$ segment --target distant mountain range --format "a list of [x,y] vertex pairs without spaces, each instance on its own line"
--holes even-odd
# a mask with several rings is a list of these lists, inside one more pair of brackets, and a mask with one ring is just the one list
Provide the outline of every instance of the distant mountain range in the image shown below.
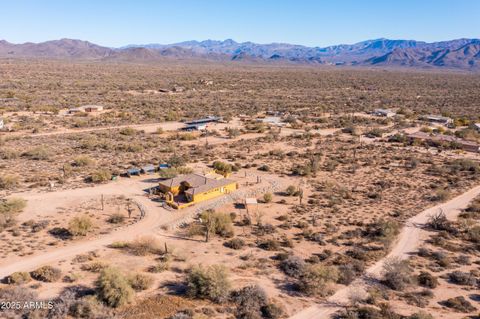
[[474,70],[480,70],[480,39],[461,39],[429,43],[412,40],[392,40],[382,39],[369,40],[350,45],[338,45],[326,47],[311,47],[282,43],[260,44],[249,42],[239,43],[230,39],[222,41],[209,40],[203,41],[189,41],[166,45],[160,44],[130,45],[119,48],[108,48],[85,41],[66,39],[35,43],[12,44],[4,40],[0,41],[0,58],[50,58],[117,61],[156,61],[164,59],[203,59],[215,61],[242,61],[256,63],[302,63],[307,64],[397,67],[401,66],[423,68],[448,68]]

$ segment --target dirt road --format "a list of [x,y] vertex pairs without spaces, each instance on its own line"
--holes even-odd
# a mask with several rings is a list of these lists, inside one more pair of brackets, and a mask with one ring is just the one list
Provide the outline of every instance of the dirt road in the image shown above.
[[91,132],[127,128],[131,128],[139,130],[143,130],[147,133],[154,133],[160,128],[166,131],[175,131],[184,126],[184,123],[178,122],[161,122],[157,123],[140,124],[122,125],[114,126],[96,127],[73,129],[65,128],[49,132],[33,133],[18,132],[8,133],[8,136],[17,137],[37,137],[59,135],[66,134],[70,134]]
[[365,276],[355,281],[350,285],[339,290],[333,295],[326,302],[313,305],[290,317],[290,319],[320,319],[329,318],[332,314],[341,309],[342,305],[347,305],[349,301],[349,296],[355,291],[362,290],[366,285],[366,278],[372,278],[381,279],[383,266],[388,259],[393,258],[398,258],[405,259],[415,252],[428,237],[430,234],[421,227],[428,221],[429,216],[442,210],[448,219],[455,219],[462,209],[466,208],[471,201],[480,194],[480,186],[477,186],[464,193],[446,202],[427,209],[416,215],[408,220],[402,230],[394,246],[388,255],[367,269]]

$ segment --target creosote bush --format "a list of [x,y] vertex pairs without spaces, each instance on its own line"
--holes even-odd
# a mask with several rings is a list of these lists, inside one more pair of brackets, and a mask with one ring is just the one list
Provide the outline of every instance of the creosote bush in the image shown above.
[[92,230],[93,226],[93,222],[90,217],[86,215],[81,215],[83,216],[77,216],[72,219],[69,223],[68,230],[73,236],[85,236]]
[[148,289],[153,285],[153,279],[151,276],[144,274],[140,273],[136,273],[128,277],[128,281],[131,287],[136,291],[140,291]]
[[134,294],[134,292],[127,279],[119,270],[115,268],[110,267],[102,270],[95,283],[98,298],[109,306],[114,308],[122,306],[132,301]]
[[61,276],[61,270],[57,268],[50,266],[44,266],[35,270],[30,273],[31,277],[36,280],[46,282],[55,282],[59,280]]
[[384,274],[384,279],[383,281],[385,285],[394,290],[404,290],[408,285],[412,283],[412,271],[409,265],[407,260],[402,260],[394,258],[385,262],[383,270]]
[[222,265],[213,265],[206,267],[199,265],[191,268],[188,272],[186,281],[187,289],[187,296],[194,298],[207,299],[219,303],[225,302],[228,298],[231,285],[226,267]]

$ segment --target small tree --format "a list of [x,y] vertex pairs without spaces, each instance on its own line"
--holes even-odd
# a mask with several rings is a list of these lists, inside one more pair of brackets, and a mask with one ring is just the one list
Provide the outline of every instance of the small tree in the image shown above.
[[108,306],[113,307],[118,307],[126,304],[130,302],[134,296],[134,292],[127,279],[122,275],[118,269],[109,267],[101,271],[101,272],[95,283],[97,290],[97,295],[99,299],[105,302]]

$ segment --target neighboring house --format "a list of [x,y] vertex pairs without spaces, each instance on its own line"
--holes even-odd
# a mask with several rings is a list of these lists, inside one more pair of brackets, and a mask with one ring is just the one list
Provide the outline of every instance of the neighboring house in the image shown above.
[[223,119],[222,117],[212,116],[208,116],[205,118],[199,119],[187,122],[186,123],[187,125],[200,124],[205,124],[209,123],[222,121]]
[[83,105],[83,106],[72,108],[68,110],[69,115],[70,114],[83,113],[92,113],[99,112],[104,110],[104,107],[100,105]]
[[81,107],[86,111],[84,112],[99,112],[104,110],[104,107],[100,105],[85,105]]
[[199,123],[201,124],[189,124],[184,127],[181,128],[181,130],[186,131],[205,131],[207,128],[207,124],[203,124]]
[[480,151],[480,145],[474,142],[464,140],[451,135],[431,134],[423,132],[418,132],[408,135],[409,139],[413,141],[415,140],[429,143],[433,146],[445,145],[446,144],[451,146],[455,148],[459,148],[471,152],[476,152],[476,153]]
[[176,177],[159,182],[159,188],[160,192],[164,193],[166,197],[166,202],[171,206],[177,209],[185,208],[199,202],[211,199],[235,191],[238,187],[235,181],[228,179],[214,179],[198,174],[190,174],[186,175],[180,175]]
[[286,124],[284,121],[283,123],[280,117],[273,116],[269,116],[271,117],[259,118],[257,121],[267,124],[275,126],[285,126]]
[[371,113],[376,116],[387,117],[392,117],[396,115],[397,114],[393,111],[388,109],[376,109]]
[[452,118],[434,115],[426,115],[421,117],[422,120],[432,123],[436,123],[448,126],[454,123]]
[[153,174],[155,171],[155,166],[151,164],[148,164],[146,165],[141,168],[141,172],[144,174]]

